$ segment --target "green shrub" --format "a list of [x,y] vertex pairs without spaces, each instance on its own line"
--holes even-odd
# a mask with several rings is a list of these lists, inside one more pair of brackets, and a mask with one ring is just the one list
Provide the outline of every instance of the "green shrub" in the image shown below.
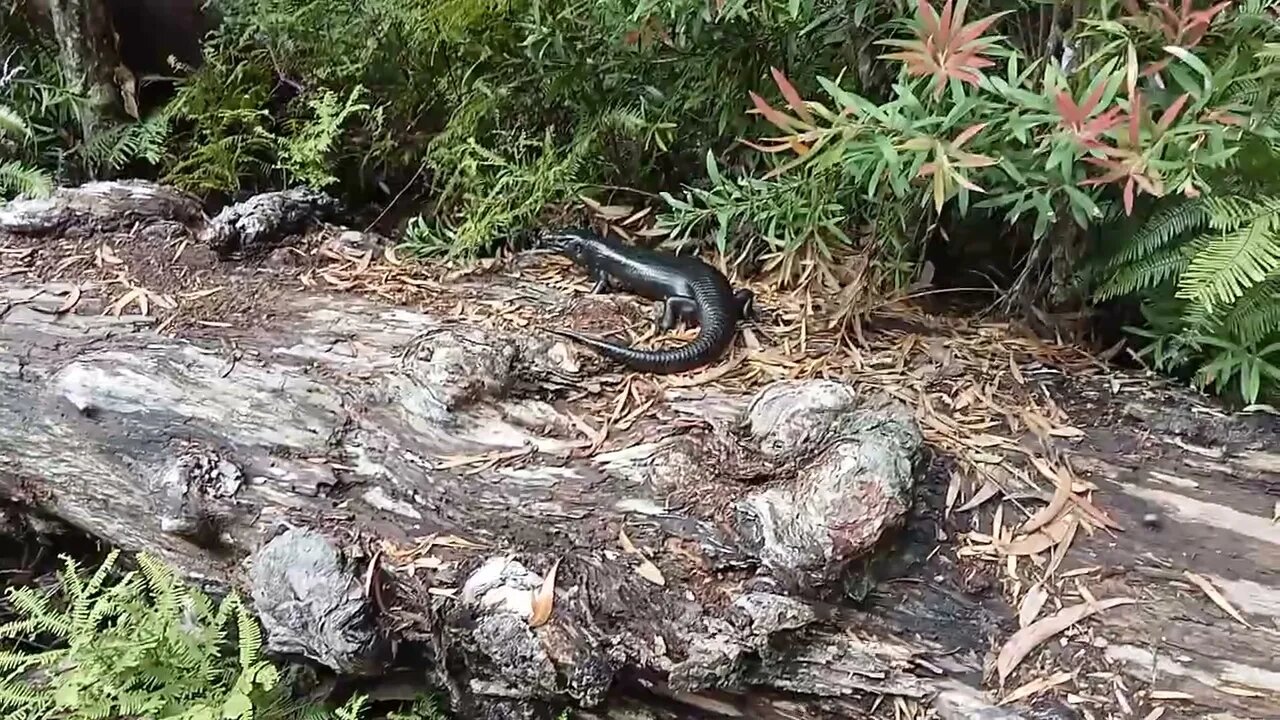
[[427,254],[473,255],[578,195],[634,191],[661,198],[658,227],[676,246],[710,241],[727,254],[760,260],[786,283],[828,278],[842,297],[851,283],[873,298],[913,282],[928,236],[963,237],[966,224],[1003,225],[1020,261],[1005,306],[1048,300],[1140,302],[1149,319],[1143,358],[1217,388],[1236,387],[1249,403],[1274,394],[1277,255],[1274,222],[1280,117],[1274,90],[1278,34],[1275,12],[1261,0],[1196,4],[1127,0],[1047,4],[1040,0],[913,1],[827,0],[588,2],[581,0],[366,0],[212,0],[224,24],[205,41],[206,64],[184,74],[175,100],[151,117],[79,147],[56,143],[50,134],[75,101],[37,99],[32,85],[0,97],[34,130],[36,142],[8,140],[39,151],[9,169],[11,187],[37,177],[16,173],[42,167],[60,181],[71,166],[117,166],[130,157],[158,163],[167,181],[210,195],[299,183],[334,188],[352,199],[430,196],[430,205],[405,228],[410,247]]
[[1128,330],[1147,342],[1139,355],[1150,360],[1156,369],[1190,377],[1194,384],[1237,396],[1246,404],[1280,398],[1280,98],[1272,88],[1280,70],[1280,32],[1259,3],[1244,3],[1235,15],[1226,16],[1220,36],[1199,53],[1209,76],[1201,78],[1209,112],[1240,128],[1225,166],[1206,173],[1192,193],[1161,197],[1130,220],[1105,227],[1112,241],[1100,247],[1082,273],[1096,300],[1139,299],[1147,326]]
[[708,147],[740,170],[759,166],[755,156],[731,145],[751,125],[742,103],[771,66],[836,68],[852,60],[899,3],[822,0],[709,3],[679,0],[656,3],[506,0],[452,0],[448,2],[301,0],[217,0],[214,4],[225,23],[206,43],[208,64],[186,77],[179,95],[175,142],[166,177],[189,189],[233,191],[246,182],[282,182],[284,175],[276,136],[322,92],[344,97],[353,88],[366,88],[363,101],[377,110],[352,114],[324,160],[348,191],[396,193],[411,178],[424,177],[431,188],[432,207],[411,225],[410,243],[424,252],[474,253],[510,231],[529,224],[548,206],[598,189],[624,187],[654,192],[697,177]]
[[[52,180],[44,171],[20,159],[0,160],[0,200],[10,199],[14,196],[45,197],[52,192]],[[0,104],[0,148],[4,148],[6,157],[16,157],[21,155],[21,148],[32,141],[34,133],[26,120],[10,107]]]
[[[1242,196],[1221,180],[1239,175],[1238,150],[1253,141],[1274,158],[1280,109],[1269,87],[1277,69],[1276,24],[1257,1],[1229,11],[1224,4],[1198,11],[1129,2],[1100,4],[1076,20],[1071,45],[1078,57],[1067,72],[1055,58],[1028,59],[1025,50],[995,33],[1012,9],[966,19],[965,4],[949,2],[939,11],[926,2],[906,27],[910,35],[881,41],[896,50],[881,57],[900,61],[900,72],[884,101],[854,91],[845,77],[817,75],[823,100],[806,100],[786,74],[775,70],[773,80],[786,105],[782,110],[753,93],[753,105],[777,135],[753,145],[773,159],[771,171],[759,180],[726,177],[710,169],[711,190],[689,188],[683,199],[670,198],[666,223],[680,234],[711,231],[717,239],[745,232],[788,250],[840,236],[826,230],[845,208],[862,206],[898,215],[889,228],[911,228],[920,217],[952,228],[977,214],[997,213],[1004,223],[1024,229],[1033,242],[1014,292],[1047,261],[1066,264],[1048,269],[1059,295],[1072,292],[1071,277],[1083,278],[1099,299],[1116,296],[1177,300],[1176,341],[1161,345],[1162,370],[1200,358],[1199,376],[1220,387],[1235,377],[1247,402],[1266,396],[1277,377],[1275,282],[1280,266],[1273,188],[1254,186]],[[1126,218],[1142,214],[1157,199],[1170,209],[1170,219],[1088,246],[1085,238],[1104,225],[1106,207],[1118,202]],[[899,266],[909,257],[917,235],[862,236],[869,257]],[[1077,274],[1075,264],[1085,252],[1102,259],[1101,268]],[[821,188],[822,202],[805,204],[813,187]]]

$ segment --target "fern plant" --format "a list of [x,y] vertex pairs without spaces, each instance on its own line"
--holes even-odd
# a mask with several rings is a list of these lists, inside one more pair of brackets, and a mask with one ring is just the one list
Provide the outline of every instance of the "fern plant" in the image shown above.
[[181,583],[170,568],[146,554],[136,556],[136,570],[117,572],[118,550],[88,576],[74,559],[64,558],[58,596],[32,587],[10,588],[6,596],[17,618],[0,626],[0,703],[0,712],[12,720],[97,720],[105,718],[130,718],[136,720],[361,720],[366,700],[357,696],[331,713],[291,701],[277,668],[262,655],[262,631],[237,594],[228,595],[215,605],[208,596]]
[[1246,3],[1234,20],[1241,44],[1259,45],[1251,57],[1231,46],[1214,70],[1213,108],[1241,129],[1228,166],[1203,179],[1204,194],[1165,197],[1153,203],[1145,219],[1135,224],[1110,224],[1104,233],[1114,243],[1081,273],[1098,301],[1129,297],[1141,299],[1147,327],[1127,329],[1148,342],[1138,355],[1151,361],[1158,370],[1189,374],[1197,386],[1235,394],[1248,404],[1280,395],[1280,224],[1280,98],[1272,87],[1280,73],[1280,42],[1257,43],[1257,38],[1276,37],[1274,22],[1259,25],[1260,10]]
[[92,137],[82,138],[78,118],[89,99],[69,89],[57,64],[57,48],[52,39],[30,23],[21,2],[12,4],[0,12],[0,48],[15,48],[6,52],[0,65],[0,199],[20,195],[36,197],[49,194],[55,183],[72,183],[112,176],[138,160],[153,165],[160,161],[168,134],[167,116],[161,112],[138,121],[101,122]]
[[1129,329],[1150,342],[1140,355],[1151,358],[1157,369],[1175,371],[1191,366],[1198,385],[1224,390],[1234,383],[1245,403],[1255,403],[1280,389],[1280,259],[1280,198],[1269,196],[1246,197],[1239,195],[1170,200],[1161,204],[1096,272],[1101,279],[1093,294],[1099,301],[1134,295],[1144,298],[1148,329]]
[[[12,199],[14,196],[47,197],[52,192],[52,181],[48,174],[17,159],[11,159],[0,162],[0,200]],[[33,137],[33,132],[24,118],[7,105],[0,104],[0,149],[4,149],[6,145],[30,142]],[[3,154],[12,156],[17,154],[9,150]]]
[[[111,582],[119,552],[115,552],[87,579],[76,562],[68,557],[60,577],[64,602],[56,605],[50,597],[30,587],[11,589],[7,597],[22,617],[0,627],[0,639],[21,643],[0,655],[0,706],[10,718],[25,720],[56,716],[71,719],[117,717],[250,720],[255,707],[271,704],[279,680],[275,668],[260,656],[261,631],[236,595],[230,595],[215,607],[206,596],[183,587],[168,568],[146,554],[137,557],[138,568]],[[223,652],[234,628],[237,652],[233,657]],[[34,635],[45,649],[24,645]]]

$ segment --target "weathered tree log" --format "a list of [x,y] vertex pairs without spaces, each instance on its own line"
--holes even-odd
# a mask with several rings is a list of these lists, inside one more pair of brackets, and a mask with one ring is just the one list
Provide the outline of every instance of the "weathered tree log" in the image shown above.
[[[941,718],[1088,718],[1064,704],[996,705],[980,690],[996,645],[1018,628],[1007,607],[983,591],[996,583],[944,542],[967,529],[943,518],[945,461],[933,456],[920,483],[920,435],[912,413],[893,400],[830,380],[779,382],[749,394],[670,384],[602,432],[584,419],[600,401],[592,361],[540,333],[487,319],[522,304],[551,315],[573,301],[549,286],[496,273],[420,282],[439,298],[418,311],[350,297],[286,291],[269,280],[303,238],[269,237],[307,228],[305,196],[273,196],[222,215],[256,231],[252,245],[272,253],[263,263],[225,263],[201,238],[227,237],[191,199],[145,183],[62,190],[53,200],[0,207],[0,249],[17,261],[0,294],[0,494],[129,549],[147,550],[217,587],[239,587],[253,596],[274,650],[306,658],[394,693],[392,680],[443,688],[459,711],[485,717],[522,717],[565,700],[582,708],[577,717],[864,717],[889,695],[932,706]],[[1154,702],[1164,718],[1264,718],[1279,713],[1280,537],[1269,515],[1280,478],[1277,423],[1229,417],[1182,392],[1125,390],[1120,383],[1047,375],[1034,386],[1084,418],[1085,437],[1060,441],[1078,473],[1102,487],[1102,503],[1127,531],[1079,539],[1054,582],[1066,586],[1085,576],[1108,595],[1140,599],[1139,605],[1109,611],[1055,652],[1038,653],[1047,670],[1076,669],[1079,705],[1143,717]],[[174,275],[212,277],[234,292],[223,305],[184,310],[200,320],[177,338],[155,332],[156,318],[98,313],[121,288],[47,283],[68,261],[40,255],[55,252],[129,265],[153,257],[182,257]],[[1235,623],[1181,573],[1207,576],[1252,623]],[[347,232],[336,241],[371,250],[377,239]],[[1150,696],[1124,710],[1134,686],[1176,696]],[[543,587],[554,586],[554,609],[541,621]],[[876,588],[861,604],[848,599],[864,583]],[[456,305],[494,311],[450,314]]]
[[[982,640],[975,632],[964,647],[900,635],[907,625],[829,605],[853,564],[893,535],[909,512],[920,467],[921,435],[909,410],[888,397],[864,396],[836,381],[780,382],[749,397],[675,390],[615,439],[583,438],[581,379],[566,348],[548,336],[509,333],[357,299],[298,293],[276,298],[270,319],[223,328],[208,340],[167,338],[150,331],[151,318],[97,313],[106,303],[97,287],[35,288],[11,281],[0,285],[0,493],[128,549],[146,551],[217,587],[243,587],[253,598],[274,651],[308,658],[343,674],[372,675],[405,658],[418,658],[422,682],[447,690],[456,709],[486,717],[527,717],[546,701],[568,701],[610,716],[610,692],[625,688],[732,715],[810,717],[846,713],[884,694],[935,700],[953,717],[978,717]],[[184,197],[146,185],[97,185],[3,210],[0,232],[82,236],[132,217],[128,238],[140,243],[139,222],[188,223],[199,213]],[[566,299],[542,287],[491,280],[458,282],[451,291],[478,303],[532,295],[547,304]],[[269,227],[271,220],[244,220],[258,209],[278,218],[279,203],[261,202],[233,213],[241,226]],[[554,588],[554,610],[541,610],[543,587]],[[68,292],[81,298],[74,311],[62,313]]]

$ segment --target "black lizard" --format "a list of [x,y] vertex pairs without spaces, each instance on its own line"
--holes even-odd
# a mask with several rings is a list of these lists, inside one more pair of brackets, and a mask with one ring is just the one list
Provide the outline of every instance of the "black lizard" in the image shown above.
[[755,315],[754,296],[749,289],[734,290],[724,275],[700,259],[629,246],[585,230],[570,230],[541,235],[539,245],[560,253],[587,271],[594,280],[593,293],[602,293],[612,289],[627,290],[651,300],[663,300],[665,309],[655,323],[660,331],[672,330],[681,318],[689,325],[698,324],[698,336],[686,346],[669,350],[638,350],[566,330],[550,329],[552,333],[587,345],[603,355],[632,369],[656,374],[677,373],[703,366],[717,360],[732,343],[737,321]]

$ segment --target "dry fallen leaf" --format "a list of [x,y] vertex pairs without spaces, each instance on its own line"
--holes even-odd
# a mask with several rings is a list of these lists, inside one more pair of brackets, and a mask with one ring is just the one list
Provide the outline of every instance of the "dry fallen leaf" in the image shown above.
[[147,313],[146,293],[140,288],[134,288],[111,304],[103,313],[112,315],[116,317],[120,317],[125,308],[136,301],[139,305],[140,309],[140,314],[145,316]]
[[1149,697],[1154,700],[1192,700],[1196,697],[1189,693],[1179,691],[1159,690],[1155,690],[1150,693]]
[[1201,589],[1214,603],[1243,625],[1249,628],[1253,627],[1206,578],[1190,571],[1184,571],[1184,577]]
[[1020,604],[1018,616],[1020,627],[1025,628],[1036,620],[1049,596],[1042,584],[1038,583],[1030,588]]
[[1254,698],[1265,697],[1264,693],[1251,689],[1225,685],[1219,685],[1216,689],[1227,694],[1240,697],[1250,697]]
[[79,285],[72,285],[67,297],[55,312],[58,314],[66,313],[76,306],[81,298],[82,292]]
[[1045,572],[1046,576],[1052,576],[1064,560],[1074,540],[1077,530],[1081,525],[1080,521],[1076,518],[1074,513],[1071,513],[1066,516],[1068,520],[1065,532],[1059,541],[1058,545],[1055,549],[1049,565]]
[[652,562],[647,559],[643,559],[636,571],[641,577],[654,584],[660,586],[665,586],[665,579],[660,570]]
[[950,517],[961,490],[962,480],[959,474],[954,471],[950,473],[950,479],[946,495],[944,517]]
[[1000,493],[1001,489],[995,482],[988,480],[971,499],[956,509],[959,512],[966,512],[974,509],[980,506]]
[[1114,598],[1094,603],[1083,603],[1069,607],[1019,630],[1003,646],[997,658],[997,670],[1002,684],[1022,660],[1042,643],[1069,628],[1084,619],[1098,612],[1122,605],[1133,604],[1138,601],[1130,598]]
[[532,604],[533,610],[529,623],[530,627],[540,627],[549,621],[553,610],[556,575],[561,560],[557,559],[546,576],[540,589],[536,594]]
[[1030,534],[1018,538],[1008,543],[1001,544],[999,548],[1001,552],[1011,556],[1020,556],[1035,555],[1043,552],[1057,544],[1057,540],[1046,532],[1037,530]]
[[220,286],[212,288],[180,294],[179,298],[183,300],[196,300],[213,295],[224,290],[224,288]]
[[637,574],[648,581],[660,586],[665,586],[665,579],[658,567],[654,564],[638,550],[626,534],[624,528],[620,528],[619,541],[626,553],[636,555],[641,558],[641,563],[636,569]]
[[638,550],[634,545],[625,531],[625,528],[620,528],[619,541],[626,553],[631,554],[639,554]]
[[1027,698],[1073,679],[1075,672],[1063,671],[1046,678],[1038,678],[1028,682],[1011,692],[999,700],[998,704],[1005,705]]
[[1009,359],[1009,363],[1011,374],[1017,383],[1025,386],[1026,382],[1022,374],[1014,356],[1010,354]]
[[1049,467],[1047,463],[1038,457],[1031,455],[1032,464],[1047,478],[1055,480],[1055,491],[1050,503],[1043,508],[1032,517],[1020,528],[1020,532],[1027,533],[1042,527],[1057,518],[1071,500],[1071,480],[1065,473],[1056,471]]
[[1060,427],[1055,427],[1049,430],[1049,434],[1053,436],[1067,438],[1073,438],[1084,437],[1085,435],[1084,431],[1071,426],[1062,426]]
[[95,259],[99,267],[105,264],[120,264],[123,262],[115,253],[113,249],[110,245],[103,244],[96,249],[95,254]]

